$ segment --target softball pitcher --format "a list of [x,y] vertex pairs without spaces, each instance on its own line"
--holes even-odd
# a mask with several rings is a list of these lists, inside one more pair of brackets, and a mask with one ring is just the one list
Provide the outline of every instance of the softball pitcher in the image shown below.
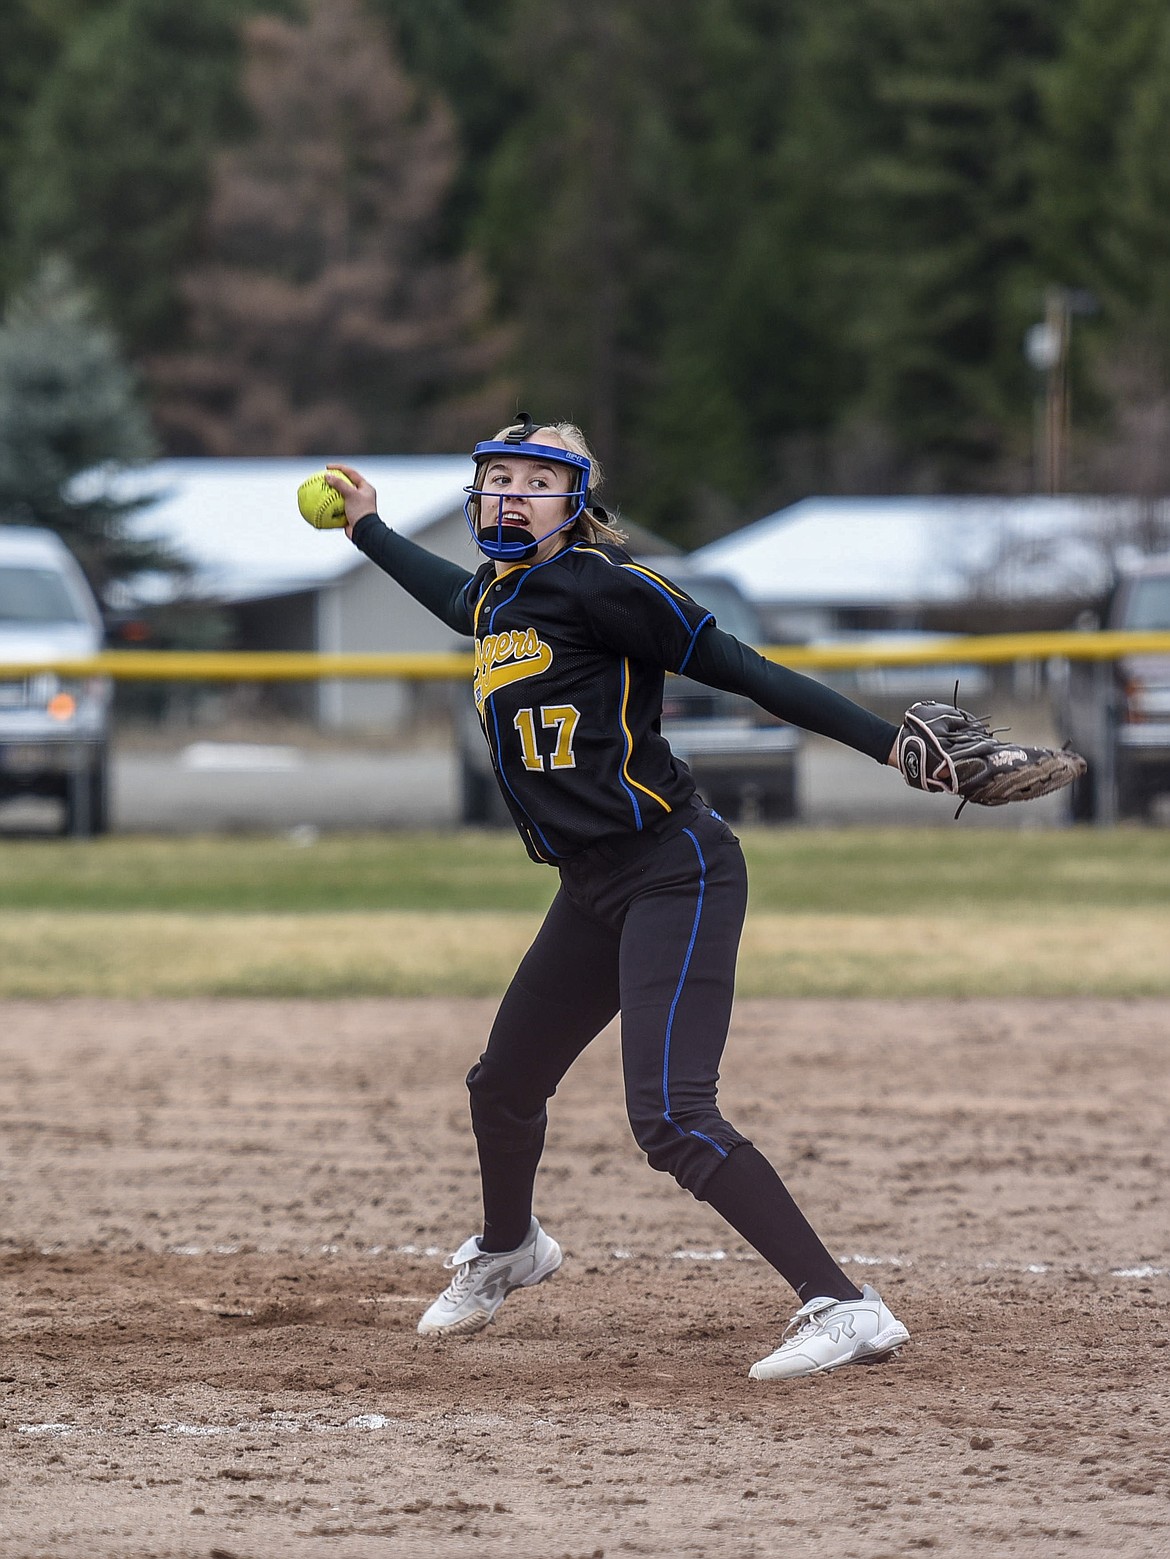
[[754,1380],[786,1379],[886,1357],[909,1339],[907,1330],[868,1284],[859,1290],[834,1261],[766,1158],[720,1113],[716,1080],[730,1020],[737,950],[746,906],[746,873],[739,842],[724,821],[705,805],[659,730],[666,670],[751,698],[771,714],[901,768],[911,784],[963,794],[953,759],[926,719],[900,730],[818,683],[768,661],[721,630],[704,606],[630,557],[611,518],[595,499],[600,473],[581,432],[569,423],[538,425],[523,416],[477,448],[464,512],[485,561],[475,574],[425,551],[381,522],[373,489],[353,467],[330,467],[329,482],[344,499],[347,534],[364,553],[452,629],[475,640],[474,697],[504,800],[532,859],[556,868],[561,883],[544,922],[504,996],[483,1053],[466,1078],[482,1182],[484,1225],[446,1260],[453,1279],[418,1322],[422,1335],[468,1334],[488,1324],[510,1291],[548,1279],[561,1265],[562,1250],[532,1214],[533,1188],[545,1138],[547,1102],[582,1049],[620,1012],[626,1106],[633,1133],[649,1162],[714,1209],[794,1288],[800,1304],[778,1347],[750,1367]]

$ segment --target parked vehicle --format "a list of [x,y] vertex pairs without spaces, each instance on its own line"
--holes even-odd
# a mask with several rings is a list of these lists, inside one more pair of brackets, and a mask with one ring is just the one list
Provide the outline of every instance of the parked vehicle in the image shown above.
[[[798,814],[798,755],[802,735],[794,728],[775,720],[748,699],[711,688],[686,677],[668,676],[664,696],[662,730],[676,755],[689,765],[702,798],[728,820],[780,822],[793,820]],[[459,714],[456,722],[462,818],[465,823],[503,825],[511,822],[492,771],[490,755],[469,693],[461,692]],[[762,643],[762,628],[753,608],[734,583],[720,576],[697,572],[681,558],[639,557],[638,561],[675,582],[714,613],[718,625],[750,645]]]
[[[1146,816],[1158,794],[1170,791],[1170,655],[1126,656],[1114,662],[1069,661],[1058,680],[1057,721],[1061,736],[1089,760],[1089,772],[1070,789],[1070,808],[1075,821]],[[1170,557],[1146,560],[1119,576],[1101,624],[1111,630],[1170,631]]]
[[[52,672],[31,671],[26,675],[11,669],[0,671],[0,800],[24,793],[61,799],[64,832],[79,835],[100,834],[108,828],[108,739],[110,688],[107,678],[69,679]],[[33,666],[47,661],[89,658],[101,649],[104,625],[99,608],[79,566],[55,533],[32,528],[0,526],[0,666]]]

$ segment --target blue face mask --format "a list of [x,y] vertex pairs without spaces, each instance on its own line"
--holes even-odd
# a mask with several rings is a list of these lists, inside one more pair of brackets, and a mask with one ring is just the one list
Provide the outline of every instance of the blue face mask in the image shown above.
[[547,535],[554,535],[575,523],[589,502],[590,459],[559,447],[531,442],[529,436],[537,427],[526,414],[521,414],[520,423],[514,435],[501,440],[486,441],[475,446],[476,476],[473,485],[463,488],[467,496],[463,510],[475,543],[485,555],[496,561],[522,561],[534,555],[540,542],[522,527],[505,524],[503,517],[510,494],[489,493],[480,485],[488,458],[494,455],[525,458],[568,468],[573,479],[568,493],[524,494],[527,501],[548,497],[560,501],[569,500],[571,513]]

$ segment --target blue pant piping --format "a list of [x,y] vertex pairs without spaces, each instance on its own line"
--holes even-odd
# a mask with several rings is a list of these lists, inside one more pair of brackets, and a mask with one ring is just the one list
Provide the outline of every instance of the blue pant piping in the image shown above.
[[700,871],[698,896],[691,935],[679,979],[669,1013],[665,1036],[662,1085],[664,1105],[664,1118],[681,1136],[689,1135],[708,1143],[725,1159],[729,1152],[708,1136],[698,1131],[687,1131],[676,1123],[671,1114],[669,1091],[669,1069],[672,1029],[675,1012],[683,990],[701,919],[705,890],[705,861],[697,839],[689,828],[681,831],[690,839],[698,857]]

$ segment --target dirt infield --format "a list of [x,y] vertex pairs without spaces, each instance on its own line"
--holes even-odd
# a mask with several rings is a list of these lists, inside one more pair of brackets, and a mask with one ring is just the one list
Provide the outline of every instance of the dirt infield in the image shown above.
[[749,1383],[747,1365],[774,1345],[791,1303],[784,1286],[703,1207],[642,1165],[623,1121],[614,1033],[603,1036],[572,1073],[555,1104],[538,1210],[567,1251],[556,1280],[511,1298],[490,1330],[462,1343],[420,1341],[416,1315],[442,1284],[438,1259],[473,1227],[478,1195],[461,1079],[486,1030],[492,1005],[477,1001],[138,1002],[0,1003],[0,1556],[533,1556],[782,1556],[1163,1555],[1170,1551],[1170,1391],[1166,1002],[743,1002],[723,1073],[726,1112],[771,1155],[851,1273],[875,1281],[914,1335],[901,1360],[784,1386]]

